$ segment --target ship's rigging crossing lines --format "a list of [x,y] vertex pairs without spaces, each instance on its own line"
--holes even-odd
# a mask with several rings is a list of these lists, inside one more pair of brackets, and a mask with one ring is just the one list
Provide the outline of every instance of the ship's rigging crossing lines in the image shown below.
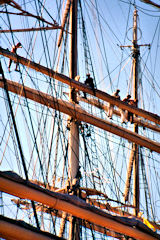
[[[108,131],[125,138],[131,141],[135,142],[140,145],[149,148],[154,151],[160,153],[160,144],[150,140],[133,132],[121,127],[117,125],[104,120],[93,116],[93,115],[89,114],[84,110],[78,106],[74,104],[57,99],[47,94],[38,91],[27,87],[23,88],[22,84],[15,83],[11,81],[7,81],[8,86],[8,90],[16,93],[31,99],[47,106],[58,110],[71,116],[72,117],[81,121],[87,122],[105,130]],[[0,87],[4,87],[2,80],[0,83]]]
[[109,102],[114,105],[122,109],[128,110],[129,111],[144,118],[154,122],[157,124],[160,124],[160,117],[157,115],[135,107],[133,105],[132,107],[125,103],[121,101],[116,99],[108,94],[103,92],[99,90],[95,90],[95,94],[91,88],[82,83],[76,81],[64,75],[54,71],[46,67],[40,65],[25,58],[21,57],[18,55],[14,54],[7,50],[0,47],[0,54],[7,57],[16,62],[18,62],[30,68],[47,75],[48,76],[58,80],[74,88],[76,88],[82,91],[90,94],[97,97],[102,100]]

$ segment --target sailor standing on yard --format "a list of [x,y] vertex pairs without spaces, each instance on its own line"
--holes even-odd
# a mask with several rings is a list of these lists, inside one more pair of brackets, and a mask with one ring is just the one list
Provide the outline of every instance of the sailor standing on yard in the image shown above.
[[[132,122],[130,123],[132,124],[134,120],[133,113],[128,111],[128,121]],[[129,105],[134,106],[136,107],[137,105],[137,99],[133,100],[134,99],[130,99],[128,103]]]
[[[22,46],[20,42],[16,43],[18,44],[12,46],[11,52],[14,53],[16,53],[18,48],[22,48]],[[8,69],[10,73],[10,69],[12,62],[12,61],[10,58],[8,68]],[[18,68],[17,70],[18,66],[18,62],[16,62],[16,66],[15,71],[18,71]]]
[[[111,120],[112,118],[114,107],[114,105],[110,103],[109,102],[108,109],[108,116]],[[120,100],[120,98],[119,94],[120,90],[118,89],[117,88],[116,92],[113,93],[112,96],[119,100]]]
[[[87,77],[84,83],[90,87],[94,92],[95,90],[93,80],[93,78],[91,78],[89,73],[85,75],[87,76]],[[84,91],[84,98],[86,98],[86,94]]]
[[[70,99],[74,102],[78,104],[77,96],[77,92],[79,95],[79,90],[74,88],[72,88],[70,93],[71,95],[70,94]],[[79,82],[80,76],[78,75],[74,78],[75,80],[75,81]]]
[[[128,119],[128,111],[122,109],[120,110],[121,114],[121,123],[126,123],[126,122]],[[128,103],[129,103],[131,97],[132,96],[128,94],[127,97],[122,100],[123,102]]]

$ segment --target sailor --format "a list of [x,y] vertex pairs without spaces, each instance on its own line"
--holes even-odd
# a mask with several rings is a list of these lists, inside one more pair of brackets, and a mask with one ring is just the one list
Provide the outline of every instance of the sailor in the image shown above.
[[69,193],[70,187],[70,181],[71,180],[67,179],[65,187],[66,192]]
[[80,170],[81,166],[79,166],[78,169],[76,176],[76,178],[80,180],[81,179],[82,179],[81,171]]
[[81,168],[79,165],[77,173],[75,177],[72,181],[72,189],[71,189],[73,194],[76,195],[77,195],[80,185],[80,181],[82,178],[81,172],[80,169]]
[[[85,75],[87,76],[87,77],[84,83],[87,85],[95,92],[95,86],[94,88],[93,78],[91,78],[89,73]],[[86,94],[84,91],[84,98],[86,98]]]
[[[126,120],[131,122],[132,125],[133,122],[133,113],[129,111],[127,111],[121,110],[121,121],[123,124]],[[133,100],[132,98],[131,100],[131,95],[126,95],[128,96],[124,99],[122,100],[132,106],[136,106],[137,104],[137,99]]]
[[[112,118],[114,107],[114,105],[110,103],[109,102],[108,109],[108,116],[111,120]],[[117,88],[116,92],[113,93],[112,96],[119,100],[120,100],[120,98],[119,94],[120,90],[118,89]]]
[[[127,119],[128,121],[128,111],[122,109],[120,110],[121,116],[121,123],[125,123],[126,124]],[[132,96],[128,94],[127,97],[122,100],[123,102],[128,103],[129,103],[129,101],[131,97]]]
[[[136,107],[137,105],[137,99],[133,100],[134,99],[130,99],[128,103],[129,105],[134,106]],[[128,121],[130,121],[132,125],[133,122],[133,117],[134,119],[133,114],[133,113],[128,111]]]
[[73,117],[69,116],[67,120],[67,130],[71,131],[70,130],[71,124],[73,120]]
[[78,74],[75,78],[75,81],[79,82],[80,76]]
[[[22,46],[20,42],[16,43],[18,44],[12,46],[11,52],[16,54],[18,48],[22,48]],[[12,61],[10,58],[8,68],[8,69],[10,73],[10,69],[12,62]],[[18,62],[17,61],[15,71],[18,71],[18,68],[17,70],[18,66]]]
[[[78,104],[79,103],[77,99],[77,92],[79,95],[79,91],[76,87],[76,89],[74,88],[71,89],[71,94],[70,99],[71,97],[72,101]],[[78,75],[74,78],[75,80],[75,81],[79,82],[80,76]]]

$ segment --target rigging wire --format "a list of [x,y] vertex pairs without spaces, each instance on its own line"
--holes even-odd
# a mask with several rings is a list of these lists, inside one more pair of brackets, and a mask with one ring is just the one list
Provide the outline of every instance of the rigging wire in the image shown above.
[[[17,140],[18,145],[21,158],[23,166],[26,179],[27,181],[28,179],[28,174],[27,170],[24,156],[21,144],[19,137],[17,126],[16,124],[14,115],[10,99],[10,96],[9,95],[7,86],[4,74],[1,63],[0,61],[0,73],[2,74],[2,78],[4,82],[5,90],[6,93],[9,106],[12,119],[15,132],[15,133]],[[36,210],[34,201],[31,201],[34,214],[35,220],[36,220],[37,228],[41,229],[40,228],[39,223]]]
[[[41,166],[42,177],[43,176],[42,165],[40,160],[40,157],[39,156],[40,166]],[[31,121],[32,129],[33,130],[33,125]],[[33,48],[32,48],[32,53],[33,53]],[[24,85],[23,79],[22,81]],[[17,108],[18,108],[18,105],[17,105]],[[29,115],[30,115],[30,112],[29,112]],[[37,153],[38,153],[38,150],[37,150]],[[13,37],[13,34],[12,34]],[[29,107],[28,110],[29,110]],[[31,116],[30,119],[31,119]],[[27,101],[27,99],[26,100]],[[22,79],[22,78],[21,78]],[[37,148],[36,148],[37,149]]]
[[109,70],[109,67],[107,57],[106,50],[104,42],[104,36],[103,38],[102,28],[100,20],[100,17],[98,9],[97,1],[95,1],[96,8],[98,19],[98,24],[100,28],[101,36],[103,47],[104,53],[105,63],[107,70],[108,74],[111,87],[111,88],[113,92],[112,86],[112,82]]
[[33,205],[33,204],[32,203],[32,205]]
[[[120,45],[121,43],[119,39],[113,31],[107,22],[101,14],[99,11],[99,15],[107,26],[115,38]],[[91,3],[92,7],[94,7],[96,10],[96,7],[91,0],[88,1]]]
[[146,15],[153,17],[160,17],[159,15],[155,15],[147,13],[145,11],[158,13],[160,11],[156,10],[158,11],[154,10],[146,9],[142,7],[141,7],[137,4],[133,3],[130,1],[127,2],[123,0],[118,0],[121,2],[131,5],[136,6],[137,9]]
[[[142,154],[142,151],[140,147],[140,158],[141,168],[142,174],[144,185],[144,189],[145,195],[146,205],[147,219],[149,219],[150,218],[149,213],[148,203],[149,205],[150,203],[150,207],[152,216],[152,220],[155,221],[155,212],[154,214],[153,209],[151,201],[151,195],[150,193],[148,184],[146,175],[144,162]],[[149,199],[149,203],[148,202]]]
[[[127,36],[127,31],[129,23],[129,19],[131,8],[131,4],[130,4],[128,12],[127,20],[125,34],[123,45],[125,45]],[[119,74],[117,84],[117,88],[119,84],[120,76],[121,68],[123,60],[123,50],[122,52],[121,59],[119,69]]]
[[[92,165],[94,161],[95,162],[93,159],[92,161]],[[92,141],[94,143],[95,141],[96,140]],[[98,178],[100,179],[100,175]],[[99,170],[98,173],[99,175]],[[94,146],[94,144],[92,145]],[[85,38],[85,35],[84,36]],[[92,148],[91,147],[91,149],[92,149]],[[92,153],[92,155],[93,155],[93,154]],[[92,171],[91,170],[91,172],[92,172]],[[102,185],[103,187],[103,184]]]

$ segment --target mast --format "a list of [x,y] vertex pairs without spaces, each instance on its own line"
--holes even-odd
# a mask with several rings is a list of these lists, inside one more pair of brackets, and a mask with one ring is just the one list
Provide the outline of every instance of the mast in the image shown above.
[[[70,182],[70,186],[72,190],[74,184],[75,189],[76,188],[77,188],[79,184],[79,179],[77,179],[77,175],[79,170],[79,124],[77,120],[73,118],[69,118],[70,129],[69,133],[69,137],[68,158],[68,174]],[[73,79],[77,76],[77,0],[71,0],[70,13],[70,51],[69,62],[70,66],[69,71],[69,77]],[[80,237],[80,230],[78,222],[78,219],[77,219],[71,215],[70,216],[69,238],[69,240],[75,239],[78,240]],[[74,103],[74,104],[78,103],[77,100],[76,92],[75,88],[71,87],[70,88],[69,97],[69,101]],[[73,191],[72,191],[72,194],[77,194]]]
[[[133,53],[133,99],[136,100],[136,106],[137,108],[138,96],[138,69],[139,51],[139,47],[137,44],[137,16],[138,16],[136,8],[135,8],[134,12],[133,21],[133,43],[132,47]],[[132,151],[134,152],[133,171],[133,205],[135,206],[134,213],[137,217],[139,210],[139,169],[139,160],[138,145],[135,143],[133,143]],[[138,124],[136,123],[134,123],[133,131],[138,134]]]
[[[76,176],[78,171],[79,163],[79,129],[78,122],[74,119],[70,119],[70,123],[69,142],[69,150],[68,154],[69,162],[69,176],[71,183]],[[73,0],[71,1],[70,14],[70,61],[70,78],[74,79],[76,77],[77,73],[77,0]],[[76,93],[75,88],[70,87],[69,101],[72,102],[76,103]]]
[[[134,209],[134,215],[137,216],[139,211],[139,201],[140,197],[139,184],[139,146],[135,141],[132,145],[128,167],[126,183],[125,187],[124,198],[125,201],[128,201],[128,197],[129,193],[130,185],[132,171],[133,169],[133,204],[135,208]],[[150,49],[150,44],[138,44],[137,29],[138,31],[137,22],[138,13],[137,15],[137,10],[135,7],[133,18],[133,35],[132,46],[131,45],[125,46],[120,46],[123,47],[132,47],[132,54],[133,78],[133,97],[135,104],[136,109],[138,106],[138,78],[139,58],[140,53],[139,48],[141,46],[148,46]],[[133,132],[138,135],[138,122],[134,120],[138,117],[137,116],[134,112],[134,119]]]

